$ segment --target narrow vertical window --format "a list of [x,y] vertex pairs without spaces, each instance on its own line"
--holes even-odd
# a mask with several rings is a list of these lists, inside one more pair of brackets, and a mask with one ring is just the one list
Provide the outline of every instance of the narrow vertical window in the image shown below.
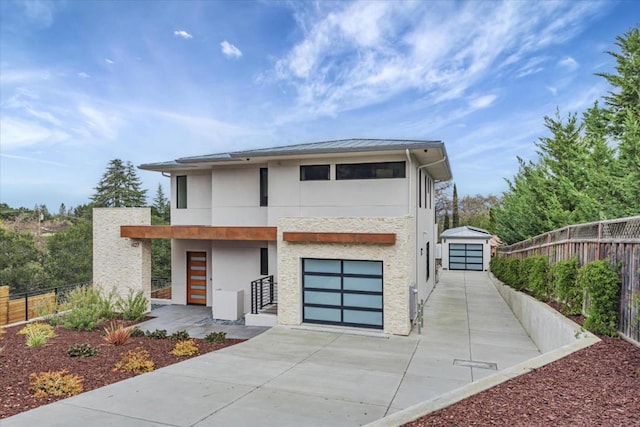
[[419,189],[418,187],[419,201],[419,205],[420,209],[422,206],[422,173],[421,169],[418,169],[419,173],[418,179]]
[[268,255],[268,248],[260,248],[260,273],[262,276],[266,276],[269,274]]
[[268,206],[268,168],[260,168],[260,206]]
[[426,247],[426,281],[428,281],[430,276],[430,242],[427,242]]
[[179,209],[187,209],[187,176],[176,176],[176,186],[177,190],[176,195],[176,200],[177,202],[176,207]]

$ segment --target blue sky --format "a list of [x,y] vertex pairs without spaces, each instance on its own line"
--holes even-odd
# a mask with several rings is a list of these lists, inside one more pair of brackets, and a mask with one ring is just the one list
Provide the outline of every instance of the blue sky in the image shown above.
[[[109,160],[119,158],[138,164],[240,149],[358,137],[444,140],[460,195],[498,193],[505,190],[504,178],[517,172],[516,156],[535,158],[535,140],[544,135],[543,116],[583,111],[610,89],[595,73],[613,71],[614,61],[603,51],[615,49],[614,40],[640,21],[640,7],[632,1],[455,2],[451,1],[390,2],[206,1],[67,1],[0,1],[0,200],[13,206],[45,204],[56,213],[61,202],[69,207],[88,202]],[[138,172],[151,199],[159,182],[168,190],[168,180],[157,173]]]

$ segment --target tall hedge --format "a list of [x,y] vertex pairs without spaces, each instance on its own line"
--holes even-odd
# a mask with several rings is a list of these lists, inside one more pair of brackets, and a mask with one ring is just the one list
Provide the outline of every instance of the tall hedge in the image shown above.
[[585,328],[594,333],[612,336],[616,336],[618,327],[618,311],[621,283],[620,275],[612,266],[610,260],[599,260],[590,263],[584,266],[579,269],[577,281],[580,287],[586,290],[589,296],[589,305],[587,311],[587,318],[584,325]]

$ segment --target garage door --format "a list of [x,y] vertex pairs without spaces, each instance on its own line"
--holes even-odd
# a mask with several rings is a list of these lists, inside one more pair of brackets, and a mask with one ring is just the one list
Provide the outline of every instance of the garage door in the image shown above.
[[383,267],[381,261],[366,261],[323,259],[303,259],[303,322],[352,326],[383,329]]
[[449,244],[449,270],[466,270],[483,271],[483,244]]

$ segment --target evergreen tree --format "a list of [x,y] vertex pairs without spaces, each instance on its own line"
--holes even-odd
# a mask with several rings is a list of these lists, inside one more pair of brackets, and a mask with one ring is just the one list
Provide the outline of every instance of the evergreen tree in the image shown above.
[[146,190],[141,190],[141,182],[131,162],[124,163],[121,159],[115,159],[110,161],[108,166],[100,181],[95,189],[96,193],[91,197],[95,207],[139,207],[146,205]]
[[616,74],[602,73],[597,74],[607,80],[614,88],[605,99],[611,119],[610,127],[613,134],[617,136],[623,133],[628,112],[636,119],[640,117],[640,25],[633,28],[622,36],[617,36],[615,45],[621,49],[619,53],[610,51],[606,52],[616,60]]
[[459,226],[459,214],[458,197],[456,184],[453,185],[452,217],[452,227],[455,228]]
[[444,217],[444,222],[443,231],[449,229],[450,227],[450,220],[448,212]]
[[164,192],[161,184],[158,184],[155,197],[153,198],[152,213],[160,218],[167,224],[170,222],[170,202],[166,196]]
[[93,241],[92,226],[91,222],[81,222],[65,230],[57,233],[47,239],[47,243],[48,255],[44,264],[44,268],[51,282],[50,286],[61,286],[80,283],[87,282],[92,280]]

